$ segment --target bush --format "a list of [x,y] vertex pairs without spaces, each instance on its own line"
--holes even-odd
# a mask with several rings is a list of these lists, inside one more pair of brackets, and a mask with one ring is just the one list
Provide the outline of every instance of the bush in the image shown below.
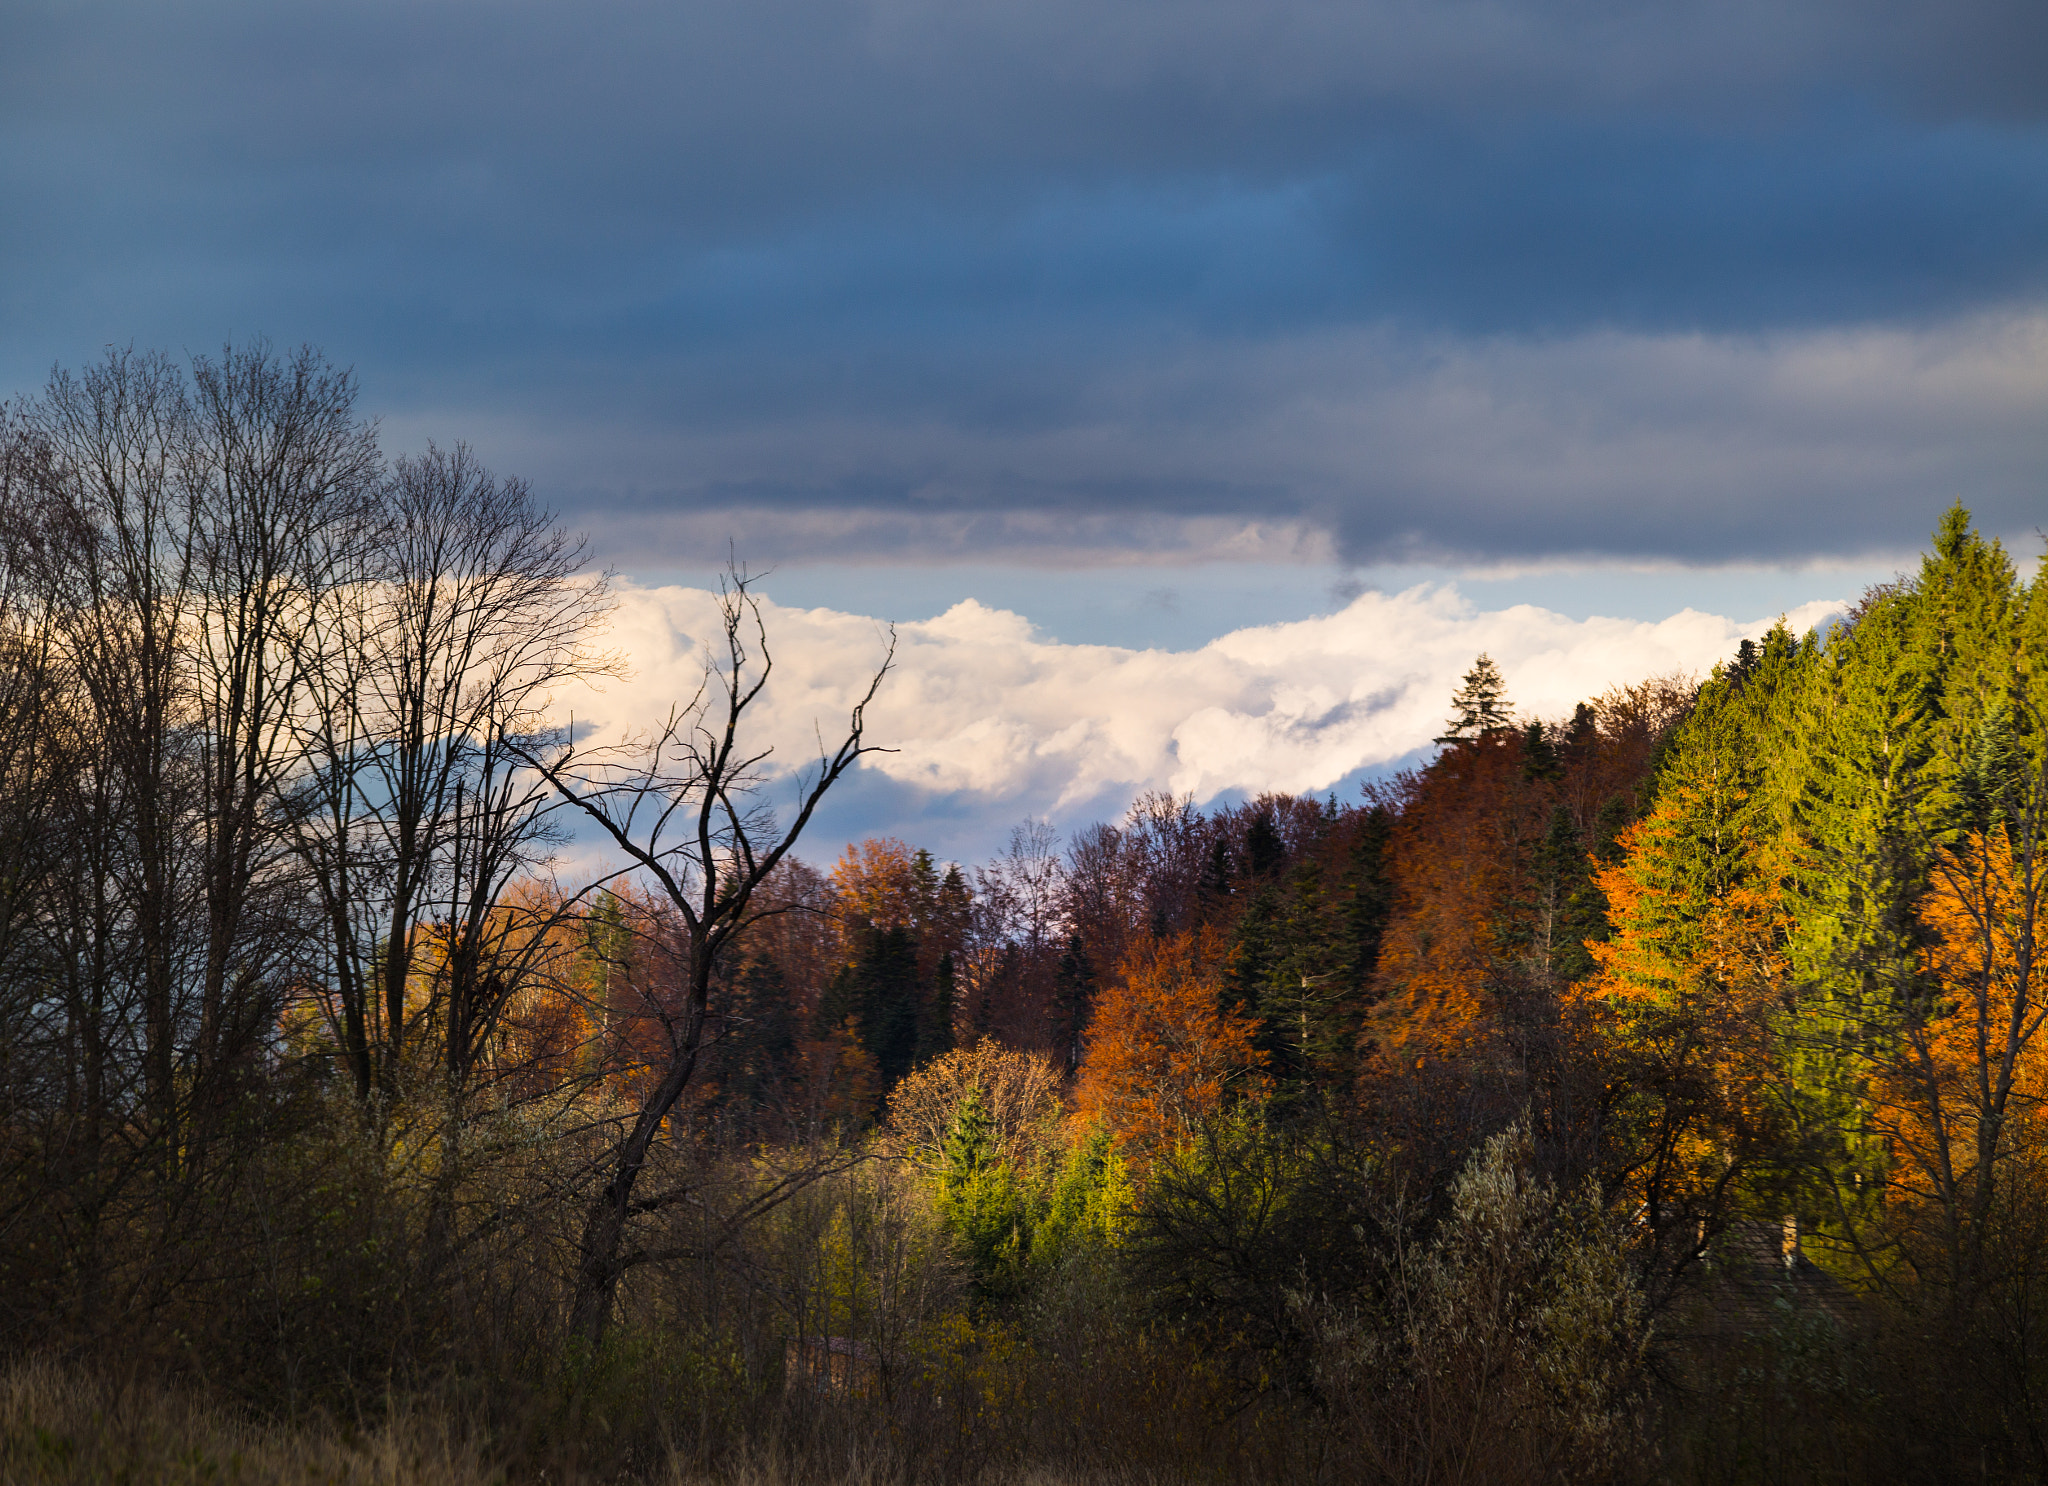
[[1452,1185],[1449,1213],[1426,1244],[1397,1220],[1386,1224],[1393,1243],[1378,1309],[1304,1294],[1297,1305],[1315,1341],[1315,1376],[1331,1428],[1365,1479],[1390,1482],[1535,1482],[1595,1480],[1620,1474],[1637,1440],[1646,1383],[1647,1310],[1630,1265],[1628,1231],[1588,1186],[1566,1193],[1532,1175],[1528,1129],[1519,1124],[1484,1144]]

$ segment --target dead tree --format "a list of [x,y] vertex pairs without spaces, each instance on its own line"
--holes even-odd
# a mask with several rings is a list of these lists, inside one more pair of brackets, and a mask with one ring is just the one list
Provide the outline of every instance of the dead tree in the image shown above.
[[712,992],[721,956],[748,927],[782,908],[754,909],[753,894],[791,850],[829,789],[865,754],[880,751],[864,741],[864,715],[893,661],[893,633],[884,659],[854,704],[844,738],[798,776],[796,815],[785,830],[761,798],[770,749],[747,736],[750,710],[762,695],[772,668],[764,623],[747,574],[735,567],[721,586],[722,633],[707,662],[703,684],[687,705],[677,706],[630,764],[580,755],[572,739],[551,757],[532,762],[565,799],[587,815],[673,912],[679,924],[680,985],[672,998],[647,998],[648,1015],[658,1025],[657,1054],[636,1106],[600,1167],[605,1180],[584,1214],[570,1322],[572,1334],[596,1345],[607,1327],[619,1281],[631,1268],[661,1255],[631,1242],[633,1219],[657,1212],[681,1197],[676,1191],[636,1196],[636,1185],[669,1116],[690,1084],[706,1039]]

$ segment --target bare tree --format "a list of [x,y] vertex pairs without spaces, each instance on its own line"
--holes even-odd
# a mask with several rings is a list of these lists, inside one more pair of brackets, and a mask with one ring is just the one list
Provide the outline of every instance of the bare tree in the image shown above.
[[[56,714],[49,607],[37,601],[35,575],[40,509],[34,493],[45,454],[11,408],[0,403],[0,973],[11,987],[14,977],[5,973],[30,923],[39,842],[47,829],[43,784]],[[16,1014],[5,1022],[11,1033],[24,1019]]]
[[[16,1130],[37,1111],[73,1121],[87,1150],[96,1147],[105,1107],[99,1019],[88,1016],[91,994],[44,952],[41,915],[53,880],[79,845],[63,827],[75,759],[49,607],[40,594],[47,520],[41,493],[47,486],[48,451],[11,408],[0,404],[0,1117]],[[18,1143],[0,1178],[11,1191],[23,1191]],[[0,1215],[0,1241],[4,1239],[11,1212]]]
[[[497,479],[460,446],[398,461],[382,493],[383,514],[358,579],[331,595],[318,704],[307,713],[305,745],[315,762],[299,803],[300,850],[312,865],[331,939],[332,1017],[359,1096],[394,1092],[410,1045],[428,1033],[452,1090],[464,1087],[520,978],[494,954],[493,911],[513,877],[537,865],[548,849],[547,784],[524,763],[556,688],[567,681],[613,674],[619,664],[587,643],[611,603],[605,577],[578,578],[585,552],[516,479]],[[412,995],[428,925],[442,962],[425,1000]]]
[[159,1150],[168,1165],[179,1151],[178,1040],[186,1010],[184,966],[192,885],[185,839],[193,793],[189,646],[201,515],[185,478],[192,410],[181,370],[163,356],[117,349],[78,376],[59,370],[26,418],[49,456],[40,469],[42,507],[51,528],[41,586],[54,618],[59,659],[71,677],[106,766],[92,805],[110,826],[118,815],[122,860],[85,889],[98,973],[119,974],[139,990],[145,1098]]
[[44,535],[35,550],[40,602],[87,747],[71,818],[93,836],[71,872],[69,918],[56,931],[104,1001],[111,979],[139,980],[147,1106],[168,1167],[200,1153],[186,1117],[268,1033],[301,935],[277,801],[301,762],[293,720],[305,693],[321,592],[333,581],[336,549],[358,539],[359,515],[380,463],[372,428],[354,418],[354,380],[307,347],[285,357],[260,343],[194,362],[190,376],[163,356],[116,349],[77,377],[59,370],[26,418],[42,454],[32,472]]
[[196,1032],[196,1066],[210,1074],[234,1062],[268,1030],[296,961],[297,885],[286,871],[291,846],[276,806],[303,759],[296,725],[321,654],[315,642],[327,591],[352,575],[350,559],[363,540],[382,463],[373,428],[354,416],[355,381],[307,346],[283,356],[261,342],[195,360],[185,475],[197,516],[193,562],[192,691],[201,781],[200,840],[206,938]]
[[990,1034],[1023,1046],[1042,1046],[1048,1031],[1055,966],[1068,927],[1064,920],[1065,882],[1056,833],[1048,822],[1029,818],[1012,829],[1005,850],[987,866],[975,868],[969,929],[960,963],[965,984],[962,1041]]
[[629,1242],[633,1220],[678,1201],[678,1190],[636,1196],[636,1186],[665,1123],[691,1082],[704,1046],[721,956],[748,927],[786,906],[755,907],[754,894],[792,849],[829,789],[872,747],[864,741],[864,715],[892,664],[894,643],[853,706],[845,734],[835,747],[820,746],[815,768],[799,773],[796,815],[785,830],[761,798],[769,748],[754,741],[748,725],[773,669],[764,623],[746,572],[734,567],[721,588],[721,635],[707,663],[703,684],[688,704],[677,707],[630,763],[582,755],[572,738],[550,756],[532,755],[536,767],[648,881],[677,921],[679,983],[673,996],[643,995],[644,1013],[657,1029],[653,1061],[622,1134],[602,1162],[603,1185],[586,1208],[580,1239],[570,1330],[594,1345],[603,1337],[622,1275],[661,1253]]

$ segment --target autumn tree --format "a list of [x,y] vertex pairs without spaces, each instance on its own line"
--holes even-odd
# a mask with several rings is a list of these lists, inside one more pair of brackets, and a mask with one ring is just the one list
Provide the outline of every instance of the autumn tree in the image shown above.
[[1813,658],[1781,627],[1770,633],[1754,672],[1739,681],[1722,673],[1709,681],[1671,743],[1651,810],[1618,838],[1619,855],[1595,874],[1611,916],[1612,938],[1587,944],[1598,970],[1572,992],[1605,1041],[1613,1099],[1609,1179],[1639,1203],[1646,1231],[1674,1248],[1669,1261],[1681,1269],[1697,1255],[1699,1242],[1752,1195],[1749,1185],[1786,1150],[1791,1133],[1784,1101],[1782,1019],[1790,1004],[1787,945],[1793,921],[1786,885],[1792,865],[1779,811],[1768,785],[1769,745]]
[[2030,810],[2019,819],[1970,836],[1939,854],[1921,914],[1928,933],[1921,986],[1892,1036],[1872,1046],[1874,1114],[1888,1154],[1888,1182],[1882,1216],[1861,1232],[1867,1256],[1889,1283],[1893,1262],[1958,1308],[2016,1280],[2036,1284],[2034,1256],[2048,1233],[2048,1162],[2048,1042],[2038,939],[2041,881],[2038,834]]
[[1691,703],[1693,687],[1678,677],[1616,689],[1580,706],[1565,723],[1535,721],[1455,739],[1430,765],[1374,789],[1386,832],[1374,1009],[1366,1035],[1388,1056],[1472,1055],[1496,1037],[1504,1001],[1522,1003],[1517,1015],[1547,1017],[1544,1007],[1593,969],[1586,946],[1608,935],[1607,905],[1593,867],[1616,856],[1618,835],[1646,806],[1655,755]]
[[941,874],[931,854],[890,838],[873,838],[847,847],[833,871],[834,915],[841,959],[812,1016],[813,1036],[828,1037],[849,1026],[876,1065],[885,1091],[920,1061],[952,1047],[957,1006],[957,954],[964,941],[972,909],[964,879],[956,866]]
[[1221,929],[1209,928],[1142,943],[1099,999],[1075,1093],[1075,1110],[1082,1121],[1099,1123],[1134,1152],[1166,1150],[1234,1103],[1257,1103],[1268,1087],[1264,1059],[1255,1046],[1256,1023],[1224,1005],[1229,945]]
[[1063,1110],[1061,1094],[1062,1070],[1051,1058],[985,1039],[937,1057],[897,1084],[890,1094],[886,1134],[903,1157],[929,1167],[937,1163],[963,1103],[976,1091],[983,1100],[991,1144],[1000,1157],[1022,1171],[1037,1167],[1054,1152],[1058,1144],[1058,1122]]
[[1531,848],[1540,838],[1549,812],[1525,785],[1523,735],[1511,731],[1476,738],[1451,749],[1420,773],[1399,781],[1381,797],[1394,818],[1391,845],[1394,903],[1378,957],[1378,1003],[1371,1034],[1386,1049],[1412,1056],[1453,1052],[1483,1037],[1490,1008],[1489,985],[1520,937],[1520,876]]

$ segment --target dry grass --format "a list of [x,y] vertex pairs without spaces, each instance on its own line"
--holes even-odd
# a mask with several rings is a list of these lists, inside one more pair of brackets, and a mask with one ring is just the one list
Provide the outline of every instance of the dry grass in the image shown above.
[[[905,1478],[904,1463],[879,1452],[873,1460],[843,1459],[824,1469],[764,1451],[714,1472],[676,1458],[649,1477],[594,1476],[558,1465],[512,1474],[493,1464],[445,1418],[401,1410],[388,1422],[358,1431],[327,1420],[285,1425],[258,1423],[150,1383],[112,1384],[59,1364],[31,1360],[0,1374],[0,1486],[42,1486],[46,1483],[122,1483],[126,1486],[420,1486],[501,1486],[524,1480],[543,1486],[731,1486],[898,1486]],[[1134,1477],[1089,1478],[1025,1471],[990,1473],[981,1486],[1150,1486]]]
[[504,1480],[443,1421],[401,1412],[385,1424],[359,1432],[325,1422],[286,1427],[254,1423],[148,1384],[113,1385],[50,1363],[30,1360],[0,1375],[0,1480],[11,1486],[45,1483],[162,1483],[171,1486],[264,1486],[480,1486]]

